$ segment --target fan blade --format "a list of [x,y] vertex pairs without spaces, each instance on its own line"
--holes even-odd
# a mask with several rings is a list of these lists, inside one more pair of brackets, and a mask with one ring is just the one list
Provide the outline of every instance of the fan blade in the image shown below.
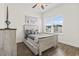
[[38,5],[36,3],[32,8],[34,8]]
[[44,9],[44,7],[45,6],[41,5],[41,8]]

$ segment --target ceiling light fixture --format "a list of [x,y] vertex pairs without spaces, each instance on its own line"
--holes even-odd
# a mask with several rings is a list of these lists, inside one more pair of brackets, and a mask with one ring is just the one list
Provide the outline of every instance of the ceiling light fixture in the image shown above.
[[34,4],[32,8],[39,7],[37,8],[42,8],[44,10],[47,5],[48,7],[48,5],[44,3],[40,3],[42,1],[40,0],[38,2],[38,3]]

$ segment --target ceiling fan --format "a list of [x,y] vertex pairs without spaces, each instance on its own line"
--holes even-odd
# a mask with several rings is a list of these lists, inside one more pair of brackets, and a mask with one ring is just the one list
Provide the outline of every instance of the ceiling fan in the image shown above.
[[34,4],[32,8],[38,7],[43,9],[44,10],[46,6],[49,6],[47,4],[43,3],[36,3],[35,6]]

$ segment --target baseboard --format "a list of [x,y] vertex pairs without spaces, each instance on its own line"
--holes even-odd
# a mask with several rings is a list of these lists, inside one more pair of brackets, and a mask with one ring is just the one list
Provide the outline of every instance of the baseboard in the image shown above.
[[20,44],[24,42],[22,42],[17,42],[17,44]]
[[17,43],[23,43],[23,41],[19,41],[15,43],[19,44]]
[[24,41],[21,40],[19,41],[15,42],[17,43],[22,43]]
[[73,47],[78,48],[79,48],[79,46],[78,46],[74,44],[68,43],[70,42],[63,41],[59,41],[59,43],[62,43]]

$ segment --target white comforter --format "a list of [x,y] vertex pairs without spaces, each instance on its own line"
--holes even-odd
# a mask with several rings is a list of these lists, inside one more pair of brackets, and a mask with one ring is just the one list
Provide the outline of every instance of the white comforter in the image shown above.
[[56,34],[49,34],[41,33],[39,34],[31,34],[29,35],[37,38],[42,38],[52,36]]

